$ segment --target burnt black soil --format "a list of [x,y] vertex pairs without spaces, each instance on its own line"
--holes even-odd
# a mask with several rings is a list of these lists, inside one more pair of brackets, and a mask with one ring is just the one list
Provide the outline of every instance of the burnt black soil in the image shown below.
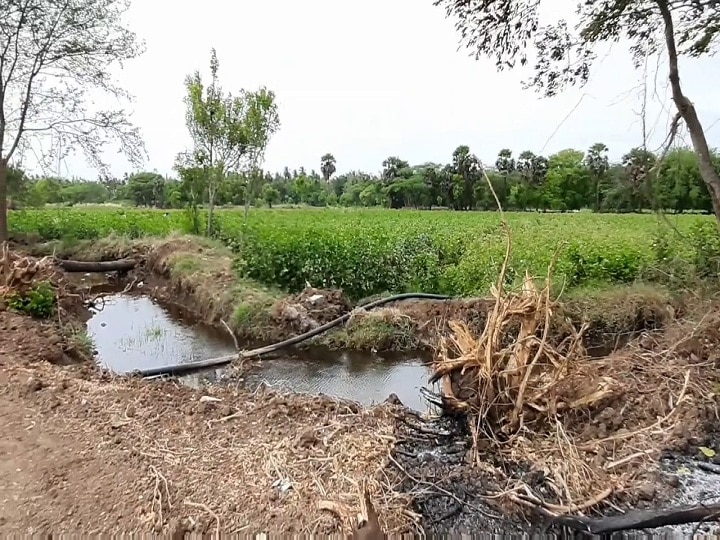
[[[475,535],[479,531],[489,534],[512,535],[526,534],[536,538],[589,538],[593,536],[548,522],[545,518],[531,514],[524,516],[509,514],[494,504],[489,504],[484,494],[503,492],[506,487],[490,474],[473,466],[472,438],[464,419],[445,416],[431,420],[410,413],[398,419],[396,435],[398,440],[390,467],[401,469],[403,480],[395,489],[413,496],[415,512],[423,516],[422,525],[427,535]],[[647,500],[620,502],[621,508],[651,510],[691,505],[717,503],[720,498],[720,474],[703,470],[701,463],[715,464],[720,469],[720,456],[709,458],[702,455],[694,446],[664,451],[660,460],[660,470]],[[614,533],[605,538],[647,538],[647,532],[666,537],[690,536],[694,533],[711,534],[718,530],[717,523],[701,523],[655,529],[651,531],[629,531]],[[531,473],[520,463],[511,464],[496,458],[489,446],[480,454],[483,462],[499,469],[508,477],[521,479],[539,493],[543,491],[541,474]],[[706,436],[692,441],[699,446],[718,447],[720,441],[717,429]],[[603,515],[611,516],[620,513],[614,509],[606,509]]]

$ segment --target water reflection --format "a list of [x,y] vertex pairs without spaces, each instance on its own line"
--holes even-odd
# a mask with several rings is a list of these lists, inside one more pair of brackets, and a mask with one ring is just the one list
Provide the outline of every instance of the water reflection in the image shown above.
[[335,351],[313,350],[314,351],[288,358],[264,360],[259,372],[248,377],[251,380],[263,380],[274,387],[299,392],[315,394],[321,393],[359,401],[367,405],[380,402],[386,399],[390,393],[395,393],[404,404],[415,409],[423,410],[427,407],[421,397],[420,388],[426,385],[429,372],[421,358],[408,359],[397,355],[374,355],[344,351]]
[[[314,394],[320,393],[361,402],[366,405],[383,401],[392,393],[396,394],[405,405],[423,411],[427,407],[420,394],[420,388],[426,384],[428,373],[424,360],[416,355],[380,354],[314,349],[288,352],[286,357],[262,360],[246,380],[252,383],[264,382],[277,389]],[[158,367],[196,361],[233,353],[234,347],[227,335],[203,326],[193,326],[182,320],[177,310],[167,310],[146,297],[116,295],[107,299],[104,309],[94,314],[88,323],[88,329],[95,343],[100,361],[105,367],[120,373],[142,368]],[[183,377],[185,383],[196,387],[206,382],[218,382],[225,370],[216,369]]]
[[96,312],[88,322],[88,330],[94,341],[100,362],[109,369],[121,373],[140,368],[158,367],[196,361],[232,353],[234,349],[232,345],[206,329],[178,323],[171,314],[146,297],[137,297],[117,295],[107,298],[103,311]]

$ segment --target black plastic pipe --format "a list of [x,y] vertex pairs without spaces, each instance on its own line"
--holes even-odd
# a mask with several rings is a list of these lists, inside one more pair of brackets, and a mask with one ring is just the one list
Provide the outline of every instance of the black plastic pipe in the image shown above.
[[135,370],[124,374],[130,376],[153,377],[164,375],[179,375],[229,364],[236,359],[251,358],[270,353],[300,343],[323,333],[346,322],[353,314],[360,310],[368,310],[396,301],[415,299],[448,300],[453,297],[444,295],[425,293],[404,293],[376,300],[357,307],[350,312],[312,330],[274,344],[248,351],[241,351],[235,354],[214,358],[196,362],[150,368],[141,370]]

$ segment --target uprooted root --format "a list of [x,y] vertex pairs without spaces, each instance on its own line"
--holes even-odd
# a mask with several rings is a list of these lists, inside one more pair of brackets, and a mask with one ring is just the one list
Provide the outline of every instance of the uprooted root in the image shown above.
[[[443,344],[434,366],[434,380],[443,380],[442,404],[447,411],[468,415],[476,445],[475,464],[507,478],[509,489],[493,498],[531,506],[544,506],[547,511],[558,513],[577,512],[596,506],[613,495],[632,494],[638,476],[652,470],[659,454],[680,433],[699,430],[712,401],[713,362],[700,362],[698,355],[679,354],[677,342],[666,348],[659,344],[652,350],[631,347],[604,359],[588,358],[580,341],[586,327],[576,330],[565,320],[571,335],[556,346],[547,340],[551,319],[558,316],[558,306],[550,298],[548,278],[546,287],[540,291],[528,275],[520,293],[505,293],[500,289],[492,290],[497,302],[478,338],[462,323],[451,323],[452,338]],[[525,479],[506,477],[519,467],[493,467],[481,460],[477,447],[487,447],[487,440],[506,463],[531,467]],[[719,322],[706,320],[685,332],[685,339],[705,334]]]
[[83,312],[87,302],[81,290],[66,281],[64,273],[55,266],[54,257],[45,257],[38,259],[33,257],[23,256],[10,250],[8,244],[4,242],[0,249],[0,298],[6,298],[18,295],[22,296],[43,282],[50,284],[54,290],[61,320],[64,312]]
[[7,243],[2,244],[2,256],[0,259],[0,280],[2,283],[2,288],[6,291],[12,290],[22,293],[32,286],[32,284],[43,280],[52,281],[56,278],[57,274],[52,257],[45,257],[41,259],[37,259],[29,257],[22,257],[10,251]]
[[[584,327],[577,331],[567,322],[571,335],[555,347],[547,339],[555,304],[550,299],[549,284],[540,292],[531,277],[527,276],[520,294],[506,294],[494,288],[492,292],[496,300],[495,310],[488,316],[483,334],[477,339],[464,323],[451,322],[452,338],[441,343],[441,353],[435,365],[434,381],[443,379],[444,407],[455,412],[469,412],[488,421],[485,426],[492,436],[508,437],[521,432],[528,416],[534,421],[543,414],[552,419],[559,411],[582,408],[609,396],[612,380],[608,377],[595,377],[588,381],[588,373],[576,373],[571,368],[573,359],[585,356],[582,339]],[[591,385],[592,390],[567,395],[567,390],[581,390],[578,385],[581,381],[584,389]],[[516,332],[509,345],[503,345],[512,330]]]

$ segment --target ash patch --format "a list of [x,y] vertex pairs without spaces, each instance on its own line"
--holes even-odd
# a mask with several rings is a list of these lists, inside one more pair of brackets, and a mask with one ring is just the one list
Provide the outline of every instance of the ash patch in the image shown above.
[[466,421],[445,417],[429,421],[413,414],[407,414],[399,418],[396,436],[398,441],[393,452],[391,465],[401,470],[403,480],[395,489],[411,496],[413,501],[413,510],[422,516],[422,526],[427,534],[475,534],[480,526],[484,532],[494,534],[523,534],[532,528],[530,524],[519,519],[502,515],[500,511],[487,503],[484,493],[503,491],[490,475],[472,466],[472,438],[466,427]]

